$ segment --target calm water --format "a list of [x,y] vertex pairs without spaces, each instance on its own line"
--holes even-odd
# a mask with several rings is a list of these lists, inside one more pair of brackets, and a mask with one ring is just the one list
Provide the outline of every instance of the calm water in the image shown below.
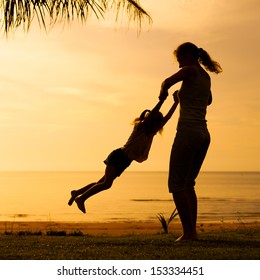
[[[1,191],[0,204],[0,221],[48,221],[84,222],[135,221],[157,220],[157,214],[161,213],[168,217],[175,208],[167,188],[167,172],[126,172],[116,180],[112,188],[91,198],[86,202],[87,214],[81,213],[74,204],[70,207],[66,204],[70,196],[70,190],[81,187],[100,178],[104,174],[99,172],[0,172]],[[199,175],[196,188],[199,202],[198,222],[213,221],[240,221],[247,222],[260,220],[260,172],[244,173],[205,172]]]

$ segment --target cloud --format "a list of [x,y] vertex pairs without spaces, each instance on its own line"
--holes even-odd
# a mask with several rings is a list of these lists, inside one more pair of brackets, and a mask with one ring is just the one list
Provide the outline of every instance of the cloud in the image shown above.
[[93,102],[102,104],[103,103],[116,106],[120,106],[124,104],[124,95],[112,86],[107,85],[102,85],[94,84],[96,85],[88,85],[84,88],[68,87],[54,87],[46,89],[46,93],[48,93],[52,95],[56,95],[60,100],[68,98],[73,102],[77,102],[81,100],[84,102],[93,103]]
[[60,95],[78,96],[84,96],[85,92],[84,90],[79,88],[65,87],[54,87],[46,89],[46,92],[51,94]]

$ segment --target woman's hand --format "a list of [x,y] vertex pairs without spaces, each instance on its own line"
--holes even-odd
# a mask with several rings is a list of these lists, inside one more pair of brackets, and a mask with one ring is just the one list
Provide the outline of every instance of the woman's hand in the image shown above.
[[166,99],[168,96],[168,89],[167,91],[164,87],[164,83],[162,83],[161,90],[160,91],[159,100],[166,100]]
[[186,66],[182,68],[179,71],[168,78],[164,80],[161,86],[160,94],[159,98],[160,100],[164,100],[167,98],[168,94],[168,90],[175,84],[182,81],[186,78],[190,77],[190,75],[196,71],[196,68],[193,66]]

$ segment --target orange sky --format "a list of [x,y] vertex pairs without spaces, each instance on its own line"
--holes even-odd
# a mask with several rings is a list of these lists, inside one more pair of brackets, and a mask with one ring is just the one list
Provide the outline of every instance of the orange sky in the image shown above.
[[[222,65],[224,73],[212,76],[213,105],[208,108],[208,124],[212,137],[211,147],[203,167],[203,171],[260,171],[260,129],[259,66],[260,56],[259,19],[260,5],[258,0],[223,1],[203,0],[197,1],[145,0],[140,3],[152,15],[153,23],[150,28],[144,26],[142,33],[138,36],[135,28],[117,27],[110,21],[90,19],[85,26],[75,22],[69,26],[58,25],[47,34],[35,24],[27,35],[20,30],[8,39],[2,36],[0,47],[0,120],[1,140],[0,153],[1,157],[0,170],[104,170],[103,161],[112,150],[123,145],[132,131],[131,121],[145,109],[150,108],[156,104],[161,82],[167,77],[178,70],[178,64],[172,59],[172,51],[182,42],[191,41],[203,48]],[[165,128],[163,135],[155,137],[148,161],[141,164],[133,163],[129,169],[133,171],[167,170],[170,151],[175,132],[178,115],[178,109]],[[169,97],[161,110],[166,113],[172,101]],[[176,84],[172,92],[180,86]]]

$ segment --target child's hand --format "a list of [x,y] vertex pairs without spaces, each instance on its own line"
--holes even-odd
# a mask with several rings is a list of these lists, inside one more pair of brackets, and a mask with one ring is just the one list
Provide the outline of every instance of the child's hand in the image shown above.
[[173,98],[175,103],[179,103],[179,101],[178,92],[180,91],[176,90],[173,94]]
[[168,95],[168,91],[167,90],[165,91],[166,90],[161,90],[159,97],[159,100],[163,101],[166,100],[166,99]]

